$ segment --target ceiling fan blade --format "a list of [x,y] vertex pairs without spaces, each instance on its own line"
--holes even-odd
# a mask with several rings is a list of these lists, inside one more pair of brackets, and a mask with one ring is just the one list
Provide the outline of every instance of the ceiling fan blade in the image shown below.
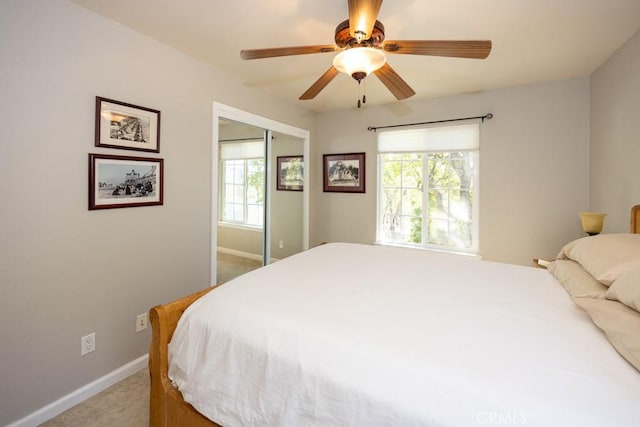
[[[371,37],[373,28],[377,18],[382,2],[382,0],[348,0],[349,14],[349,19],[350,35],[358,40],[365,40]],[[357,33],[362,32],[362,39],[359,39]]]
[[397,41],[385,41],[383,48],[387,53],[407,54],[437,56],[479,59],[485,59],[490,53],[493,43],[489,40],[399,40]]
[[334,79],[339,72],[335,67],[331,66],[309,89],[298,98],[301,100],[308,100],[312,99]]
[[247,60],[286,56],[310,54],[332,52],[338,49],[336,45],[315,45],[313,46],[306,46],[284,47],[275,48],[255,49],[251,49],[241,50],[240,55],[242,59]]
[[415,92],[395,71],[387,62],[383,67],[374,72],[374,73],[398,100],[402,100],[413,96]]

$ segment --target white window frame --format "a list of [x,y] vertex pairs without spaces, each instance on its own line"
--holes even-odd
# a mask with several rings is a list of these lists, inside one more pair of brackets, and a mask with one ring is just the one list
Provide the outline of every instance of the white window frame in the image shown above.
[[[479,143],[479,123],[469,125],[441,126],[428,128],[414,129],[407,131],[397,131],[381,132],[378,137],[377,172],[377,183],[376,244],[407,247],[466,254],[478,255],[479,245],[479,196],[480,192],[479,177],[480,168]],[[473,199],[471,209],[471,234],[472,243],[470,248],[462,248],[430,244],[428,242],[428,195],[429,187],[425,182],[423,186],[422,209],[422,244],[399,242],[385,241],[382,221],[384,213],[383,200],[383,154],[419,153],[424,154],[422,164],[424,178],[428,177],[428,153],[450,153],[465,152],[473,152]],[[472,132],[468,142],[458,138],[453,134],[448,136],[446,130],[453,131],[460,130],[462,135],[466,131]],[[445,127],[450,129],[440,129]]]
[[[219,191],[219,202],[218,223],[224,225],[231,225],[238,228],[244,228],[256,230],[264,230],[264,215],[262,219],[262,225],[247,224],[249,207],[247,196],[248,188],[248,176],[249,162],[253,160],[263,160],[263,166],[264,181],[263,186],[263,202],[261,211],[264,212],[264,208],[266,201],[266,194],[265,194],[267,174],[265,156],[264,140],[258,139],[254,141],[248,141],[224,143],[220,145],[219,168],[219,178],[223,191]],[[243,210],[243,219],[240,221],[225,219],[224,212],[226,204],[226,183],[227,161],[237,161],[242,162],[243,166],[242,198]]]
[[[262,220],[262,225],[249,224],[248,219],[249,205],[247,196],[249,187],[248,180],[248,176],[249,162],[253,160],[262,160],[264,163],[264,158],[248,158],[246,159],[227,159],[221,160],[220,171],[221,169],[221,180],[224,190],[222,191],[220,196],[221,200],[220,206],[221,210],[219,217],[221,218],[221,223],[228,224],[232,224],[236,226],[262,230],[264,227],[264,217]],[[242,221],[227,219],[224,216],[224,212],[226,204],[226,177],[227,163],[229,161],[242,162],[243,171],[242,194],[243,216]],[[261,205],[250,204],[254,206],[261,206],[261,212],[264,212],[264,199],[263,204]],[[263,172],[266,177],[266,172],[264,169]]]

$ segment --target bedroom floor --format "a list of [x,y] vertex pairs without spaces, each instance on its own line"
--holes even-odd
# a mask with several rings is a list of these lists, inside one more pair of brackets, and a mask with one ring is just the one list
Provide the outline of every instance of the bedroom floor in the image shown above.
[[77,405],[39,426],[44,427],[71,427],[86,426],[109,427],[115,426],[132,427],[145,427],[149,425],[149,402],[150,384],[148,370],[145,368],[87,400]]
[[217,284],[222,284],[238,276],[263,266],[261,261],[221,252],[217,252]]

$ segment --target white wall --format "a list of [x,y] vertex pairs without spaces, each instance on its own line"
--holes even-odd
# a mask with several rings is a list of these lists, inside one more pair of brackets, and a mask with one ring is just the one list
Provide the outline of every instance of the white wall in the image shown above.
[[[210,66],[64,0],[3,0],[0,4],[0,111],[3,123],[0,141],[0,277],[3,293],[0,302],[0,383],[0,426],[13,422],[146,353],[151,331],[135,334],[135,317],[152,307],[209,285],[210,260],[211,146],[212,104],[214,100],[302,128],[311,129],[314,119],[297,106],[278,102]],[[94,102],[97,95],[161,110],[161,153],[149,156],[165,158],[165,189],[163,206],[87,211],[87,153],[141,155],[137,152],[94,147]],[[97,352],[80,358],[80,336],[95,331]]]
[[639,177],[640,141],[640,32],[638,32],[628,41],[591,76],[591,210],[604,212],[608,214],[605,221],[604,232],[629,232],[629,214],[631,206],[640,204],[640,181]]
[[533,257],[554,257],[563,244],[581,234],[577,212],[588,207],[589,178],[588,173],[589,151],[589,79],[581,78],[431,100],[399,103],[384,107],[369,107],[323,114],[319,117],[313,152],[315,187],[321,189],[322,169],[322,154],[333,153],[366,152],[366,194],[323,193],[318,189],[312,202],[316,218],[316,227],[311,242],[316,244],[322,241],[346,241],[370,243],[376,239],[376,133],[367,131],[367,127],[494,114],[494,118],[481,125],[480,171],[480,253],[484,259],[530,265]]

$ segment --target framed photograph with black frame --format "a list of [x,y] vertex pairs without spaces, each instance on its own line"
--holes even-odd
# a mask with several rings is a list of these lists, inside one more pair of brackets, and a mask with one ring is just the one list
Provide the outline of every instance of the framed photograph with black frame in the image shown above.
[[365,152],[360,153],[336,154],[327,154],[323,155],[323,192],[330,192],[365,193]]
[[164,174],[163,159],[95,154],[89,154],[89,210],[159,205],[163,205],[163,180]]
[[102,147],[144,151],[159,153],[160,149],[160,111],[96,96],[95,129],[95,147]]
[[304,169],[303,156],[295,155],[297,156],[277,156],[277,190],[292,191],[303,191],[304,175]]

